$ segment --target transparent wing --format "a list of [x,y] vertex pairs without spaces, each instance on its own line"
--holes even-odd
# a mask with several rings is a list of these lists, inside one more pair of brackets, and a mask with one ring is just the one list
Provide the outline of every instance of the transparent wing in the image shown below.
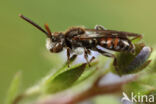
[[115,35],[119,37],[132,37],[141,36],[141,34],[134,33],[121,31],[111,30],[103,30],[89,29],[85,29],[86,31],[96,33],[100,35]]
[[104,30],[105,31],[100,31],[92,29],[92,31],[90,28],[88,31],[87,29],[85,33],[80,35],[74,36],[74,38],[79,39],[91,39],[95,38],[93,39],[98,38],[126,38],[127,40],[127,35],[121,35],[121,34],[116,32],[116,33],[107,32],[107,29],[106,31]]

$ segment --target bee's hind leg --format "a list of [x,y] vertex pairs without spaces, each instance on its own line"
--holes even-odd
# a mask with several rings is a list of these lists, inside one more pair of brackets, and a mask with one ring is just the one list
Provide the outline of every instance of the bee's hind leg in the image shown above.
[[96,47],[96,48],[93,49],[98,52],[107,57],[110,57],[114,59],[113,64],[115,68],[115,69],[120,76],[119,70],[117,64],[117,59],[115,55],[107,52]]
[[140,41],[143,37],[142,35],[135,35],[137,36],[133,36],[135,37],[130,40],[132,41],[136,40]]

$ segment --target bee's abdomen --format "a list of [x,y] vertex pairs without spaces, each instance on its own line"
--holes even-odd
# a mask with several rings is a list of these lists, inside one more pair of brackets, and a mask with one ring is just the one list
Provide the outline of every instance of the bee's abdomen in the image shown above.
[[103,38],[99,40],[99,45],[107,49],[117,51],[131,51],[133,47],[130,41],[126,40],[127,39],[113,38]]

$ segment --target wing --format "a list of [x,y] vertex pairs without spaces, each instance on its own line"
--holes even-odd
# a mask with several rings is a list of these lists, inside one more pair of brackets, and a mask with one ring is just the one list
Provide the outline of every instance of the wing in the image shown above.
[[91,39],[95,38],[93,39],[97,38],[95,39],[100,38],[120,38],[124,39],[122,38],[127,39],[127,35],[123,35],[118,32],[110,33],[112,32],[107,32],[107,30],[102,30],[104,31],[99,30],[101,31],[92,29],[86,29],[85,33],[83,34],[74,36],[73,38],[78,39]]
[[125,38],[132,37],[136,37],[143,36],[141,34],[126,32],[122,31],[110,30],[103,30],[89,29],[84,29],[91,34],[91,33],[98,34],[95,36],[100,37],[112,37]]

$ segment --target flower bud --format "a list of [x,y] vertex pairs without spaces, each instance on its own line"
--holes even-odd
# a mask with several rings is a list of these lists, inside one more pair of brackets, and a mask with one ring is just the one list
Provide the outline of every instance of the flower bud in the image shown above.
[[114,66],[115,71],[120,75],[135,73],[140,71],[144,69],[150,62],[150,60],[148,60],[149,57],[151,53],[152,49],[150,47],[146,46],[143,44],[135,44],[136,49],[135,50],[135,54],[130,53],[126,53],[122,52],[123,53],[118,53],[116,57],[117,57],[117,70]]

